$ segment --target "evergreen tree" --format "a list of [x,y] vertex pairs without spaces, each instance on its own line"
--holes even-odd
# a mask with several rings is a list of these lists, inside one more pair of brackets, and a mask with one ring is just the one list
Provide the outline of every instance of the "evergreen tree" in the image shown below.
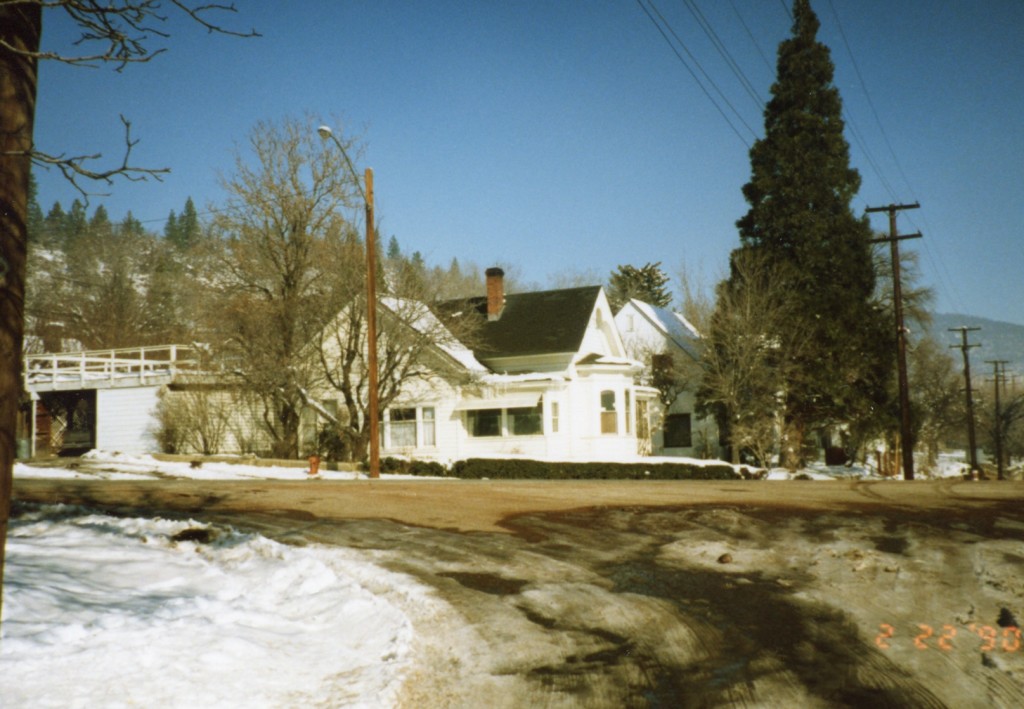
[[833,81],[833,66],[828,48],[816,40],[819,23],[808,0],[794,0],[792,37],[779,44],[776,79],[765,112],[765,136],[751,148],[752,177],[742,190],[750,209],[737,223],[743,248],[756,250],[769,261],[787,265],[785,290],[795,301],[788,324],[778,333],[783,353],[790,357],[785,406],[786,440],[782,451],[788,465],[803,463],[805,443],[814,427],[858,421],[885,406],[891,369],[891,337],[878,304],[874,301],[875,277],[867,219],[853,215],[850,204],[860,186],[860,175],[849,163],[849,147],[843,135],[842,103]]
[[30,243],[39,243],[44,237],[44,216],[38,201],[38,185],[33,175],[30,173],[26,224],[27,238]]
[[181,231],[178,223],[178,219],[174,210],[171,210],[164,227],[164,237],[168,243],[177,246],[181,243]]
[[398,260],[402,257],[400,246],[396,236],[392,235],[389,240],[386,255],[387,259],[392,260]]
[[67,215],[59,201],[55,201],[43,220],[43,231],[45,235],[45,239],[48,243],[56,245],[62,245],[66,242],[67,219]]
[[68,212],[65,223],[65,232],[64,234],[66,242],[70,243],[86,234],[88,227],[88,220],[86,207],[80,200],[75,199]]
[[108,212],[103,205],[99,205],[88,222],[88,230],[92,236],[101,238],[111,235],[113,231],[113,225],[109,218]]
[[646,264],[640,268],[630,265],[621,265],[609,276],[608,297],[613,309],[617,312],[632,298],[660,307],[666,307],[672,302],[672,296],[666,287],[670,278],[662,271],[660,262]]
[[126,214],[123,220],[119,226],[120,233],[135,236],[142,236],[145,232],[142,222],[135,218],[130,210]]
[[200,228],[198,215],[191,197],[188,197],[184,207],[178,219],[178,245],[180,249],[187,250],[196,244],[200,236]]

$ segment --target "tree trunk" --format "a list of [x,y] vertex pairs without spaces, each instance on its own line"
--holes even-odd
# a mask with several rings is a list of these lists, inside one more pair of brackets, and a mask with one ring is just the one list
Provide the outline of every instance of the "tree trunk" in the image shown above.
[[[21,388],[22,346],[24,325],[24,291],[27,233],[27,216],[33,127],[37,77],[36,60],[0,47],[0,613],[2,613],[2,585],[7,531],[12,493],[16,427]],[[25,52],[34,53],[38,50],[41,31],[41,7],[35,4],[0,4],[0,36],[5,44]]]
[[300,415],[296,408],[287,402],[278,402],[279,410],[280,438],[273,443],[273,456],[279,458],[290,459],[299,457],[299,439]]
[[784,443],[780,452],[781,459],[781,466],[793,473],[804,466],[804,444],[806,423],[791,421],[785,427]]

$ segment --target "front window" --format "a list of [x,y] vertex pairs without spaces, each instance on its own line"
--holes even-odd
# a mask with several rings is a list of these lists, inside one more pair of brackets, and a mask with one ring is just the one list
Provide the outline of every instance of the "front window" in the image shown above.
[[687,448],[692,447],[691,416],[688,412],[680,414],[671,414],[666,416],[664,426],[664,448]]
[[471,410],[467,412],[467,425],[470,436],[475,437],[493,437],[501,435],[501,427],[502,409],[482,409],[480,410]]
[[513,408],[507,410],[510,433],[515,436],[536,435],[542,434],[543,430],[542,406],[539,404],[535,407]]
[[426,447],[432,447],[436,445],[435,410],[433,407],[424,407],[422,410],[422,432],[423,438],[422,445]]
[[601,392],[601,434],[614,434],[618,433],[618,415],[616,407],[616,393],[611,390],[606,390]]
[[390,413],[390,443],[392,447],[416,447],[416,408],[391,408]]

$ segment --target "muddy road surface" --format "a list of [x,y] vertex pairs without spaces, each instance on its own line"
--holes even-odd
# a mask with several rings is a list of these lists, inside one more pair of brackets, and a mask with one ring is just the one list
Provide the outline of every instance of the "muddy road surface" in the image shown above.
[[24,480],[15,485],[19,500],[80,502],[119,512],[187,516],[248,529],[294,544],[333,544],[394,571],[416,577],[429,591],[425,597],[401,598],[369,578],[364,583],[403,607],[417,628],[417,659],[405,682],[403,707],[1024,707],[1024,647],[1016,620],[1024,615],[1024,485],[1019,483],[667,482],[518,483],[441,481],[324,483],[96,482]]

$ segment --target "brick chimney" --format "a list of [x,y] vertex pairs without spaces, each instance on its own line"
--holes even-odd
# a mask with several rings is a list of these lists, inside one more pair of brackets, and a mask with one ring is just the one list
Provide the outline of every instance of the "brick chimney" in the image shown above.
[[486,269],[487,315],[489,321],[494,321],[500,318],[505,303],[504,288],[504,272],[501,268],[495,267]]

